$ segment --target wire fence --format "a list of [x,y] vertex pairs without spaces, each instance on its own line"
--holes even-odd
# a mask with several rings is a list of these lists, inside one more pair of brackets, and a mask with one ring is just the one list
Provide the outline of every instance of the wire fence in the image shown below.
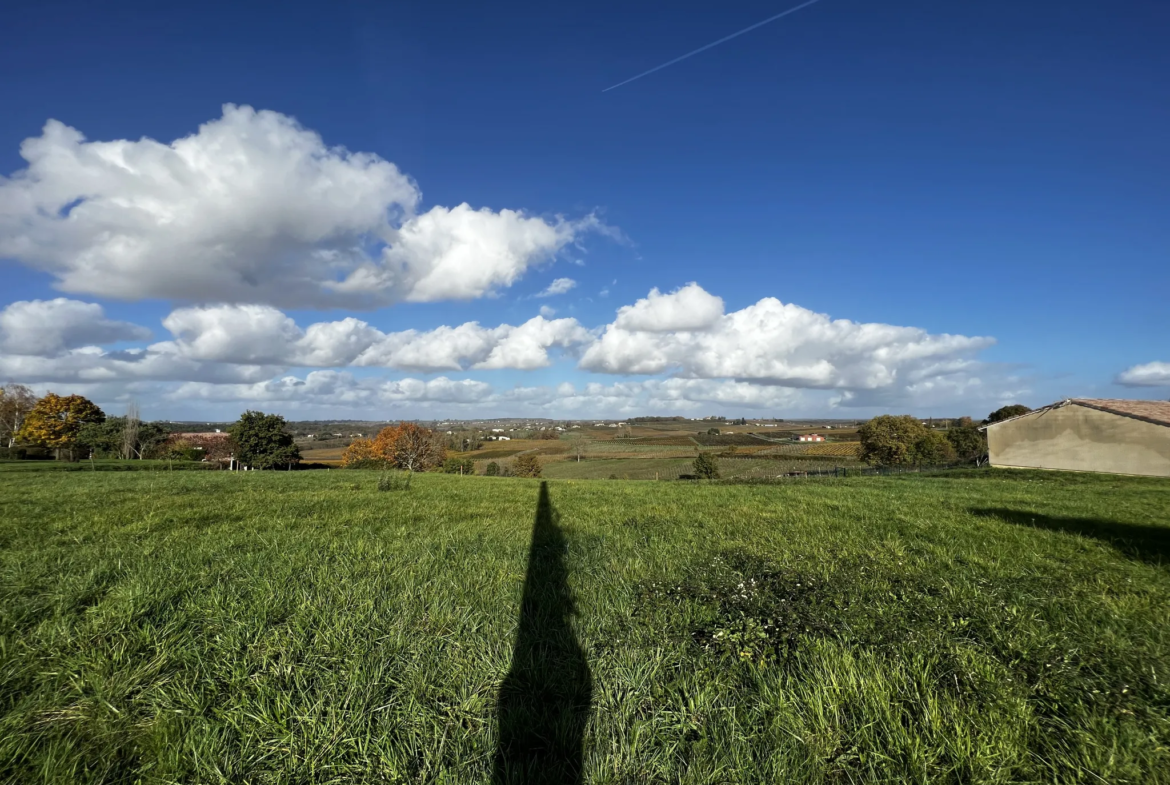
[[[784,460],[773,458],[754,459],[746,457],[717,457],[719,480],[727,482],[771,482],[812,478],[847,478],[925,472],[936,472],[962,468],[974,468],[971,462],[900,467],[872,467],[857,461],[843,461],[837,462],[796,458]],[[641,459],[590,459],[579,462],[571,460],[546,463],[544,467],[545,476],[555,479],[660,480],[665,481],[698,479],[693,458]]]
[[791,468],[769,477],[754,475],[734,475],[721,478],[729,482],[768,482],[782,480],[821,478],[843,478],[943,472],[960,469],[974,469],[978,466],[970,462],[954,462],[956,463],[903,466],[871,466],[858,463],[836,466],[822,466],[814,468]]

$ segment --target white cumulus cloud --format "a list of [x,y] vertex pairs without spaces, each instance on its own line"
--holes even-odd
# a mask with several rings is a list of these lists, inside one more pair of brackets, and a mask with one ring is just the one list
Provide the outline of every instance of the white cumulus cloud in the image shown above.
[[551,363],[550,348],[573,349],[591,340],[591,334],[572,318],[550,320],[541,315],[519,325],[502,325],[490,329],[473,322],[453,327],[444,326],[428,331],[406,331],[388,334],[357,358],[355,365],[384,367],[420,371],[457,370],[466,368],[531,370],[546,367]]
[[360,354],[385,337],[383,333],[353,317],[333,322],[315,323],[303,332],[291,318],[274,307],[262,305],[217,305],[177,309],[162,321],[176,339],[167,345],[176,353],[189,359],[226,363],[261,363],[317,367],[343,366],[352,363]]
[[731,314],[722,314],[722,302],[693,284],[667,296],[652,291],[650,297],[620,310],[614,323],[607,326],[600,340],[588,348],[580,362],[582,369],[615,374],[671,374],[685,378],[708,379],[722,378],[795,388],[870,389],[897,387],[971,369],[974,354],[994,343],[993,338],[930,334],[919,328],[838,320],[770,297]]
[[[0,377],[28,383],[90,385],[111,397],[146,384],[173,392],[178,400],[285,402],[321,413],[332,405],[357,411],[365,406],[452,403],[515,416],[537,408],[552,416],[591,416],[742,408],[778,411],[811,407],[890,410],[906,405],[944,407],[1020,398],[1022,385],[976,357],[993,339],[931,333],[919,328],[835,319],[770,297],[728,314],[722,300],[693,283],[665,295],[657,290],[618,311],[612,323],[591,331],[572,318],[555,319],[550,309],[522,323],[486,326],[476,322],[387,333],[356,317],[300,325],[272,304],[226,303],[177,308],[161,321],[171,337],[140,348],[116,351],[102,345],[150,337],[145,327],[108,319],[100,305],[65,299],[13,303],[0,312]],[[612,383],[526,387],[498,393],[476,379],[373,379],[377,368],[420,374],[542,369],[568,358],[578,358],[578,370],[637,377]],[[1117,379],[1124,385],[1160,385],[1170,379],[1166,362],[1131,367]],[[287,375],[290,369],[315,369],[305,377]]]
[[101,305],[63,298],[49,300],[17,301],[0,310],[0,351],[15,355],[49,357],[71,349],[91,345],[102,345],[123,341],[147,341],[151,336],[150,330],[132,323],[107,319]]
[[724,304],[721,298],[708,293],[697,284],[693,282],[669,294],[663,294],[656,288],[652,289],[647,298],[638,300],[635,304],[621,307],[614,324],[614,328],[626,331],[661,332],[704,329],[716,323],[724,313]]
[[250,384],[210,384],[203,382],[189,382],[181,385],[167,396],[172,400],[189,400],[290,403],[302,406],[323,406],[341,408],[368,408],[373,410],[386,405],[421,404],[471,405],[485,401],[492,395],[492,385],[472,379],[454,380],[444,377],[427,380],[409,378],[397,380],[359,379],[349,372],[324,370],[310,372],[303,379],[291,376]]
[[140,380],[175,381],[198,379],[211,383],[253,382],[269,378],[282,370],[281,366],[201,362],[178,355],[171,344],[161,343],[144,350],[109,352],[95,346],[77,348],[51,357],[0,355],[0,379],[20,379],[23,383],[128,383]]
[[648,410],[679,413],[694,413],[721,406],[760,410],[799,403],[803,392],[724,381],[670,379],[618,382],[613,384],[589,383],[579,387],[567,382],[550,386],[520,387],[500,392],[487,383],[470,379],[452,379],[444,376],[429,380],[410,378],[394,380],[360,378],[347,371],[321,370],[300,377],[291,375],[249,384],[213,384],[195,381],[180,385],[166,396],[173,401],[198,401],[287,406],[295,410],[331,411],[344,410],[367,413],[395,411],[445,412],[456,411],[521,414],[535,412],[551,417],[605,417]]
[[692,414],[714,408],[720,410],[729,406],[754,410],[774,410],[799,404],[805,401],[804,391],[725,380],[705,380],[672,378],[617,382],[608,385],[592,381],[579,387],[567,382],[554,386],[518,387],[498,395],[493,402],[498,406],[521,404],[526,410],[538,410],[548,417],[578,416],[603,417],[650,412],[672,414]]
[[46,303],[15,303],[0,314],[0,377],[32,382],[70,380],[107,381],[130,379],[252,381],[291,367],[319,368],[376,367],[425,372],[464,370],[531,370],[550,366],[554,349],[576,353],[594,337],[574,319],[549,319],[540,315],[518,325],[482,326],[476,322],[432,329],[385,333],[354,317],[299,327],[294,320],[273,306],[224,304],[176,309],[162,321],[174,338],[130,351],[108,352],[93,344],[148,338],[150,332],[136,325],[106,320],[99,305],[63,300]]
[[570,278],[562,277],[554,280],[546,288],[536,295],[536,297],[549,297],[564,294],[576,287],[576,281]]
[[1116,380],[1118,384],[1134,387],[1149,386],[1170,386],[1170,363],[1157,361],[1134,366],[1119,374]]
[[0,177],[0,254],[54,275],[61,290],[131,300],[145,298],[271,304],[287,307],[372,307],[403,300],[426,301],[480,297],[512,284],[532,265],[545,261],[584,232],[604,228],[592,215],[578,221],[536,218],[519,211],[437,207],[418,214],[421,193],[411,178],[377,155],[326,146],[320,136],[280,113],[226,104],[222,117],[203,124],[196,133],[167,144],[150,139],[87,142],[81,132],[51,119],[39,137],[26,139],[19,150],[28,167],[8,178]]

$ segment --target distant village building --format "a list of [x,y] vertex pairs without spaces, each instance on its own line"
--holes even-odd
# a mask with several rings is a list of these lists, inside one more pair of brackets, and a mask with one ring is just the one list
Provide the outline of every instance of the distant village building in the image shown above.
[[818,434],[803,434],[798,436],[798,442],[825,442],[825,437]]
[[1170,477],[1170,402],[1111,399],[1070,399],[1009,419],[983,426],[987,435],[990,464],[997,467],[1032,468]]

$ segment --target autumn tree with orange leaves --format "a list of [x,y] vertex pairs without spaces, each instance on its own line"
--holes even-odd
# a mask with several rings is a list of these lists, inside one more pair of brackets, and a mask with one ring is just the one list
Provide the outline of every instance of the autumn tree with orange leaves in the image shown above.
[[386,464],[387,459],[376,452],[373,439],[360,438],[355,440],[344,450],[341,460],[342,466],[348,468],[376,468]]
[[347,467],[364,468],[383,463],[409,471],[426,471],[441,465],[446,456],[445,449],[437,435],[432,431],[412,423],[403,422],[383,429],[372,439],[359,439],[350,444],[342,456],[342,465]]
[[375,446],[387,434],[384,443],[389,445],[389,454],[393,463],[400,468],[410,471],[426,471],[440,466],[446,457],[446,451],[437,435],[432,431],[412,423],[400,423],[398,427],[384,429],[375,440]]

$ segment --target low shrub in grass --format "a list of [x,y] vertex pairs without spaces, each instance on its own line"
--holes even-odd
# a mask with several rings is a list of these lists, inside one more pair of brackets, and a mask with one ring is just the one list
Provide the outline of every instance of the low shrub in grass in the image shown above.
[[381,458],[365,458],[361,459],[355,460],[343,464],[343,468],[349,469],[372,470],[387,470],[391,465],[389,461]]
[[498,463],[494,461],[488,463],[485,469],[485,475],[494,477],[500,475],[500,467]]
[[412,472],[408,472],[393,470],[383,472],[379,478],[377,487],[380,492],[395,491],[404,491],[409,490],[412,477]]

